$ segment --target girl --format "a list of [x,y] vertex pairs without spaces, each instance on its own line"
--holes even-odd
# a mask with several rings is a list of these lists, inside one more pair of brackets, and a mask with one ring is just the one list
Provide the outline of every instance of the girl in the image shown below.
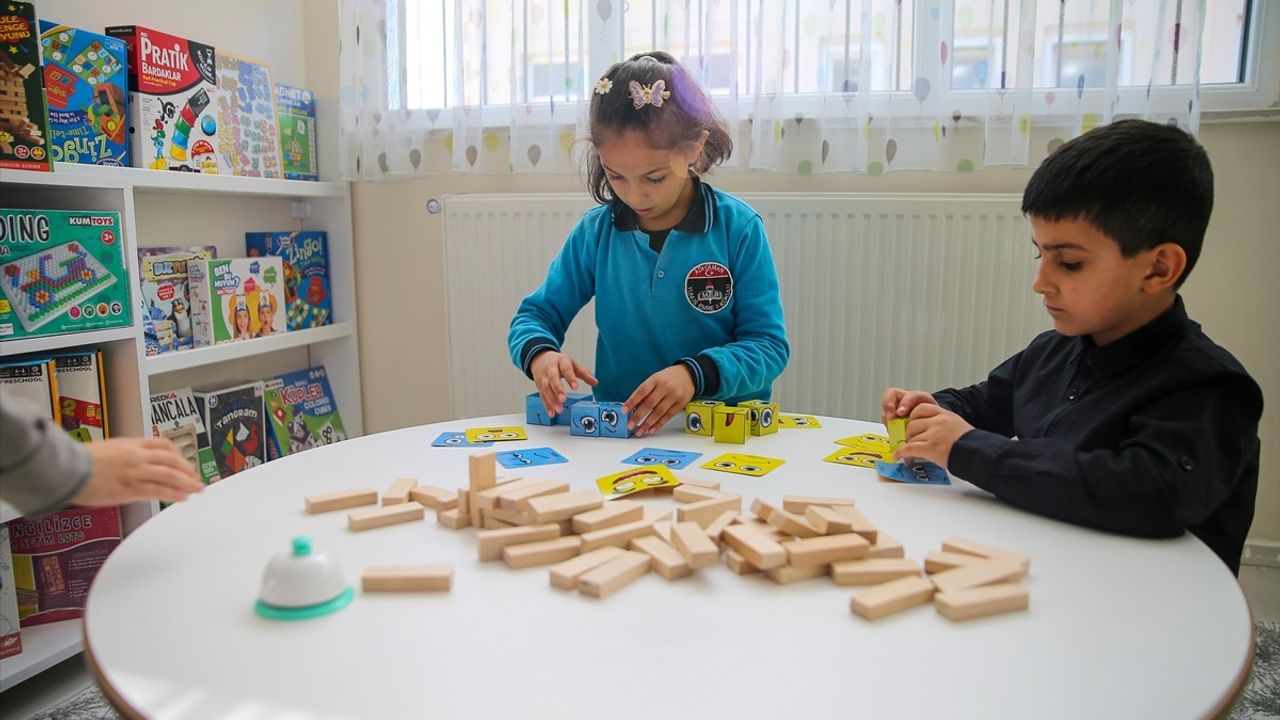
[[253,335],[250,324],[250,317],[246,298],[242,295],[237,294],[232,296],[231,301],[234,316],[233,325],[233,339],[239,340],[244,339],[251,339]]
[[272,335],[276,332],[273,327],[274,317],[276,310],[276,302],[274,296],[262,291],[259,296],[258,309],[259,329],[255,337],[264,337]]
[[[589,188],[601,205],[587,212],[571,233],[540,288],[524,299],[511,323],[508,341],[513,362],[534,380],[549,416],[564,411],[566,381],[575,390],[585,380],[599,400],[622,401],[630,419],[627,428],[641,436],[658,431],[693,398],[729,401],[771,397],[771,384],[784,368],[789,356],[776,273],[760,217],[747,204],[702,182],[699,175],[729,157],[733,143],[710,100],[672,56],[653,51],[614,65],[596,85],[590,106]],[[594,295],[597,323],[596,375],[559,349],[570,321]]]

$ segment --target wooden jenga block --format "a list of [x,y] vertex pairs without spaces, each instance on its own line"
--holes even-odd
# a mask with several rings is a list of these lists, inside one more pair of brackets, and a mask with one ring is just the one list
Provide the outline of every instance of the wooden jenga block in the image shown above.
[[417,478],[400,478],[395,480],[382,495],[382,505],[386,506],[408,502],[410,490],[417,485]]
[[410,499],[418,502],[426,507],[437,511],[444,510],[457,506],[459,496],[457,491],[431,486],[420,485],[409,490]]
[[469,490],[464,488],[457,489],[457,503],[456,507],[463,515],[467,516],[469,522],[471,502],[470,501],[471,494]]
[[852,521],[848,518],[829,507],[816,505],[810,505],[803,511],[805,519],[821,534],[828,535],[847,533],[852,533]]
[[802,517],[785,510],[775,509],[769,516],[768,520],[769,524],[792,536],[802,538],[813,538],[823,535],[815,527],[811,525]]
[[506,489],[498,496],[499,506],[502,510],[510,512],[523,511],[527,509],[522,502],[534,497],[569,492],[569,484],[564,482],[544,480],[533,484],[513,489]]
[[365,568],[362,577],[362,589],[366,592],[415,592],[446,591],[450,590],[453,576],[453,567],[445,565],[424,565],[420,566],[373,566]]
[[348,520],[349,529],[359,531],[401,523],[425,519],[425,508],[417,502],[411,501],[403,503],[382,507],[375,509],[349,513]]
[[867,558],[901,558],[905,557],[905,550],[903,544],[898,540],[882,532],[878,532],[876,541],[872,545],[867,554]]
[[699,502],[679,505],[676,509],[676,518],[678,522],[690,521],[698,523],[701,527],[705,528],[726,510],[741,511],[741,497],[736,495],[724,494],[721,498],[704,500]]
[[481,516],[490,517],[511,525],[517,525],[524,526],[536,524],[528,513],[523,513],[510,511],[497,507],[487,510],[481,510]]
[[573,492],[535,497],[525,501],[532,521],[538,524],[569,519],[575,515],[602,507],[603,500],[599,493],[593,490]]
[[575,534],[572,527],[572,519],[567,519],[565,520],[557,521],[554,523],[560,527],[562,537]]
[[826,564],[817,564],[804,566],[785,565],[763,571],[765,575],[778,584],[785,585],[809,579],[825,576],[830,573],[830,566]]
[[603,598],[646,573],[650,566],[650,556],[642,552],[626,551],[622,554],[582,574],[578,580],[578,587],[580,592],[591,597]]
[[645,510],[643,505],[632,500],[621,499],[606,503],[600,508],[575,515],[571,519],[574,532],[582,534],[643,519]]
[[687,478],[680,478],[680,483],[683,485],[690,485],[712,490],[719,490],[721,486],[718,482]]
[[1019,578],[1025,573],[1017,562],[985,560],[981,562],[948,570],[933,574],[930,578],[939,591],[946,592],[987,585]]
[[534,479],[515,478],[474,494],[472,501],[478,504],[482,511],[493,509],[498,506],[498,500],[502,495],[539,484],[546,481]]
[[515,569],[560,562],[578,556],[581,550],[581,539],[577,536],[568,536],[549,540],[507,546],[502,549],[502,557],[508,568]]
[[692,575],[692,568],[678,550],[669,543],[656,535],[650,535],[631,539],[630,548],[650,556],[653,569],[660,575],[668,580],[674,580]]
[[643,519],[656,523],[665,521],[672,522],[675,514],[673,509],[664,507],[660,507],[645,505],[644,510]]
[[783,509],[797,514],[804,514],[809,507],[813,506],[824,507],[851,506],[855,504],[852,499],[808,496],[787,495],[783,499]]
[[671,529],[675,522],[667,520],[669,521],[659,521],[654,523],[654,528],[655,534],[666,542],[671,543]]
[[482,526],[484,530],[497,529],[505,529],[519,526],[513,523],[505,522],[482,512]]
[[921,575],[921,566],[917,561],[903,558],[873,558],[832,563],[831,574],[835,585],[876,585],[889,582],[904,577]]
[[606,545],[626,548],[632,539],[655,533],[653,522],[643,519],[582,534],[581,539],[583,550],[590,550]]
[[942,551],[930,551],[925,555],[925,573],[932,574],[988,561],[987,558],[961,553]]
[[736,551],[755,567],[763,570],[782,566],[787,563],[787,550],[780,544],[760,531],[747,525],[731,525],[723,531],[722,536],[727,546]]
[[479,492],[493,487],[497,484],[496,479],[496,453],[491,452],[472,454],[469,458],[469,483],[468,487],[470,495],[468,507],[471,525],[479,527],[481,524],[480,508],[477,496]]
[[721,543],[721,535],[724,529],[734,522],[738,514],[731,510],[726,510],[710,524],[706,528],[705,532],[710,539],[718,545]]
[[759,498],[754,498],[750,507],[752,513],[761,521],[767,523],[770,517],[777,508]]
[[993,560],[998,560],[1014,562],[1020,565],[1024,573],[1029,571],[1030,557],[963,538],[950,538],[943,541],[942,547],[944,551],[973,555]]
[[749,562],[745,557],[736,551],[731,549],[726,549],[725,553],[726,557],[726,563],[730,570],[738,575],[745,575],[760,572],[760,570]]
[[851,608],[852,612],[868,620],[874,620],[929,601],[935,591],[934,585],[927,579],[921,576],[909,576],[875,586],[854,594],[851,599]]
[[698,569],[717,564],[719,557],[719,550],[715,543],[708,537],[704,529],[695,522],[679,522],[672,526],[672,543],[693,569]]
[[440,511],[437,515],[437,523],[442,526],[452,529],[459,529],[470,526],[468,514],[461,511],[458,507]]
[[793,536],[772,525],[762,522],[757,519],[749,519],[735,524],[751,528],[779,542],[783,540],[791,539],[795,536]]
[[681,485],[674,488],[673,493],[673,498],[676,502],[689,503],[698,502],[710,499],[717,499],[723,495],[718,491],[691,485]]
[[479,558],[481,562],[494,561],[502,558],[502,551],[507,546],[555,539],[561,536],[559,525],[554,524],[539,525],[492,530],[483,530],[477,533],[477,538],[479,545]]
[[838,535],[820,536],[812,538],[786,541],[781,544],[788,550],[789,564],[795,566],[824,565],[834,562],[864,558],[870,546],[869,542],[860,535],[850,533]]
[[339,491],[308,496],[304,499],[306,512],[314,514],[378,503],[378,493],[374,488],[366,488]]
[[958,621],[1029,609],[1029,593],[1024,587],[1011,583],[1003,583],[937,593],[934,599],[935,606],[939,614],[953,621]]
[[868,519],[855,506],[835,506],[834,510],[847,518],[850,522],[853,532],[863,536],[871,543],[876,543],[878,530],[875,525]]
[[581,554],[552,566],[549,573],[551,586],[567,590],[572,590],[576,589],[579,577],[586,572],[624,553],[624,549],[611,546],[604,546]]

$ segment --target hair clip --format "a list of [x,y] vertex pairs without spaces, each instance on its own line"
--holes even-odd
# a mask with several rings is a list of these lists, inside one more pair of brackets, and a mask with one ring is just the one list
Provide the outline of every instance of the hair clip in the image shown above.
[[594,92],[599,95],[605,95],[613,88],[613,81],[607,78],[602,78],[597,83]]
[[628,90],[635,109],[639,109],[648,104],[661,109],[665,100],[670,97],[671,93],[665,89],[665,80],[658,78],[652,85],[646,86],[642,85],[636,81],[629,81]]

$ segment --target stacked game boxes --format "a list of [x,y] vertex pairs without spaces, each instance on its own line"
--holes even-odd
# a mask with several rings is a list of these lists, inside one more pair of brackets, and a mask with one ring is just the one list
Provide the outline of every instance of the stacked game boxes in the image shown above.
[[41,19],[40,24],[40,41],[43,57],[43,72],[49,109],[52,160],[58,162],[119,166],[129,166],[128,119],[127,52],[125,41]]
[[40,70],[40,52],[34,5],[14,0],[0,4],[0,61],[0,168],[49,171],[52,167],[48,117]]

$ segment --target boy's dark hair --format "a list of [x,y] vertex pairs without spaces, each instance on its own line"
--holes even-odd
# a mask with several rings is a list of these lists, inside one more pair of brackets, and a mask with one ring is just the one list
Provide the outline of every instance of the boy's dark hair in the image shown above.
[[[691,167],[700,175],[723,161],[732,153],[733,142],[715,106],[684,67],[667,52],[653,51],[635,55],[625,61],[614,64],[600,79],[613,82],[611,89],[603,94],[592,92],[589,114],[591,147],[588,153],[588,186],[593,197],[602,204],[610,201],[613,195],[596,148],[606,134],[619,134],[630,131],[643,132],[651,146],[661,149],[674,149],[686,143],[699,141],[704,130],[708,133],[701,155]],[[629,93],[628,84],[633,81],[650,88],[659,79],[670,94],[659,107],[649,104],[636,108]]]
[[1179,245],[1186,253],[1187,265],[1174,287],[1180,287],[1197,262],[1213,205],[1213,172],[1205,150],[1190,134],[1176,127],[1130,118],[1099,127],[1062,145],[1037,168],[1024,191],[1022,213],[1053,222],[1081,218],[1114,240],[1125,258],[1168,241]]

